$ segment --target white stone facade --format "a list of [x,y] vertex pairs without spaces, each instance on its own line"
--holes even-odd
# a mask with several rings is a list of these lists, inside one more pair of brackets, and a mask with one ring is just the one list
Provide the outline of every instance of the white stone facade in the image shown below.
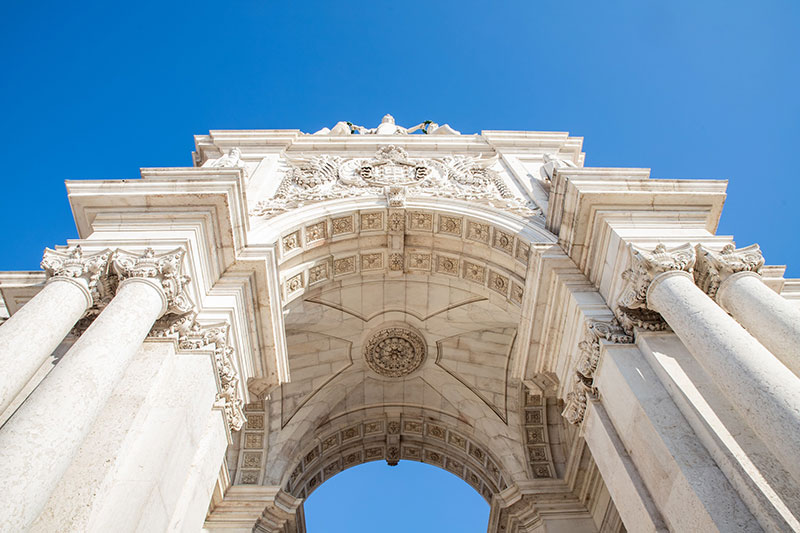
[[310,135],[296,130],[216,131],[197,137],[193,168],[143,169],[140,181],[68,181],[68,193],[80,238],[45,252],[41,272],[0,272],[0,292],[8,317],[0,327],[0,358],[7,370],[0,378],[0,531],[113,531],[304,532],[303,500],[332,475],[365,461],[417,460],[438,466],[463,478],[491,504],[489,532],[800,531],[800,281],[783,279],[783,267],[767,266],[757,245],[736,248],[731,237],[715,235],[725,196],[725,181],[650,179],[648,169],[585,168],[582,140],[563,133],[492,131],[471,135],[429,122],[405,129],[388,116],[374,129],[343,122]]

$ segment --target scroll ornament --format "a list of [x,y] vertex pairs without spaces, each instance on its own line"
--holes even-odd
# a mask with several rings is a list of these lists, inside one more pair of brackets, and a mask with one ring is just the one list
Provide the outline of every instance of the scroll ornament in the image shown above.
[[667,330],[668,326],[660,315],[647,307],[646,297],[648,288],[655,277],[663,272],[672,271],[681,271],[692,272],[695,261],[695,250],[689,243],[669,250],[660,242],[651,253],[629,244],[630,258],[630,268],[623,272],[622,277],[626,281],[616,309],[615,314],[627,334],[632,334],[634,326],[651,331]]
[[579,342],[578,347],[580,353],[576,367],[572,389],[567,395],[565,407],[561,414],[572,424],[580,424],[584,419],[589,396],[596,397],[597,391],[594,385],[594,375],[599,363],[601,352],[601,339],[618,344],[628,344],[634,341],[633,337],[625,333],[617,320],[613,319],[605,321],[597,320],[589,320],[586,324],[587,331],[583,340]]
[[251,212],[252,215],[268,218],[312,203],[335,199],[373,196],[386,197],[391,207],[403,207],[407,198],[440,197],[476,201],[529,218],[543,215],[535,204],[515,196],[492,167],[499,157],[455,155],[437,159],[411,159],[402,147],[389,145],[381,147],[373,158],[344,158],[332,155],[321,155],[306,159],[294,159],[284,155],[289,167],[272,198],[260,201]]

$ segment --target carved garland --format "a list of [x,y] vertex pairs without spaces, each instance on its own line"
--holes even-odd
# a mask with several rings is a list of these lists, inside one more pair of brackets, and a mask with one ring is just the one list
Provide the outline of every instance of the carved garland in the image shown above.
[[580,341],[578,345],[580,353],[575,371],[575,377],[572,389],[567,395],[565,407],[561,414],[572,424],[580,424],[584,418],[589,396],[596,397],[598,392],[594,386],[594,374],[598,366],[601,352],[600,338],[613,343],[624,344],[634,343],[633,337],[625,332],[616,319],[612,319],[608,321],[589,320],[585,323],[587,329],[584,340]]
[[542,216],[542,211],[537,206],[514,195],[496,171],[491,169],[498,157],[489,157],[456,155],[437,159],[410,159],[403,148],[390,145],[381,147],[372,159],[348,159],[337,156],[322,155],[307,159],[291,159],[285,156],[290,166],[273,197],[259,202],[250,214],[269,218],[310,203],[340,198],[371,196],[385,196],[390,207],[404,207],[406,197],[441,197],[477,201],[527,217]]

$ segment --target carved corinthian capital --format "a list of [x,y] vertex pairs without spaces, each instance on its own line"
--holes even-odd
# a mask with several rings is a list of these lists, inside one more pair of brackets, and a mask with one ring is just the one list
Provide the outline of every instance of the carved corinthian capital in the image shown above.
[[191,311],[194,305],[185,290],[190,278],[182,273],[183,259],[186,251],[179,248],[163,254],[157,255],[152,248],[148,248],[141,254],[119,250],[118,249],[112,261],[112,268],[121,281],[130,278],[147,278],[158,282],[162,288],[167,299],[168,307],[166,314],[183,315]]
[[659,314],[648,308],[646,299],[648,289],[654,278],[660,274],[671,271],[679,271],[692,272],[695,261],[695,250],[689,243],[669,250],[660,242],[652,252],[630,245],[630,268],[621,274],[625,282],[615,313],[626,333],[631,334],[634,326],[653,331],[664,330],[668,327]]
[[728,244],[718,253],[698,244],[696,248],[697,261],[694,271],[695,283],[712,298],[715,298],[721,282],[734,273],[743,272],[750,272],[759,273],[765,262],[758,245],[754,244],[743,248],[736,249],[733,244]]
[[48,278],[67,278],[84,280],[95,304],[97,304],[106,299],[106,285],[101,278],[107,277],[109,260],[113,251],[109,249],[93,254],[85,255],[80,245],[66,251],[58,251],[46,248],[40,266],[46,271]]
[[580,353],[576,366],[573,386],[571,392],[567,393],[565,409],[561,413],[571,424],[579,424],[583,421],[587,405],[588,397],[596,395],[596,389],[594,385],[594,375],[599,363],[601,351],[601,339],[614,343],[624,344],[633,342],[633,337],[625,333],[616,319],[612,319],[604,321],[591,319],[586,322],[586,333],[584,339],[577,344]]

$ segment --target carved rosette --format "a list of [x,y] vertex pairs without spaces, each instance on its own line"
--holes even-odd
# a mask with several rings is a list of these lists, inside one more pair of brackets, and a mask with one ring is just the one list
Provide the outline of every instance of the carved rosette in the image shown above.
[[387,377],[402,377],[415,371],[424,361],[426,354],[426,344],[422,337],[416,332],[404,327],[389,327],[381,330],[372,335],[364,345],[363,354],[366,361],[370,368],[378,374]]
[[191,311],[194,305],[185,289],[190,280],[189,276],[182,274],[183,259],[186,252],[180,248],[158,255],[152,248],[148,248],[141,254],[118,250],[112,261],[112,268],[120,280],[131,278],[147,278],[158,282],[163,290],[167,300],[168,306],[165,316],[181,316]]
[[567,394],[565,407],[561,414],[572,424],[580,424],[584,418],[589,396],[595,397],[597,393],[594,383],[594,374],[598,366],[601,352],[601,339],[618,344],[628,344],[634,341],[633,337],[625,332],[617,320],[613,318],[605,321],[591,319],[586,322],[586,333],[584,339],[577,344],[580,352],[576,366],[572,390]]
[[660,242],[651,253],[629,244],[629,249],[631,257],[629,269],[623,272],[622,276],[626,283],[619,299],[615,314],[626,333],[632,334],[634,326],[653,331],[664,330],[668,327],[659,314],[647,307],[646,297],[648,288],[656,276],[662,273],[670,271],[681,271],[692,272],[695,261],[695,250],[689,243],[669,250]]
[[227,322],[205,325],[200,324],[196,319],[195,313],[191,312],[182,316],[168,325],[154,329],[150,336],[176,338],[179,348],[187,350],[200,350],[213,347],[215,368],[218,376],[218,386],[217,401],[223,406],[230,431],[237,431],[241,429],[246,419],[243,409],[244,403],[239,391],[239,375],[233,363],[235,352],[229,341],[230,326]]
[[736,249],[733,244],[728,244],[721,251],[716,252],[697,244],[696,251],[697,260],[694,270],[695,283],[712,298],[715,298],[721,282],[734,273],[743,272],[750,272],[759,273],[765,262],[758,244]]

